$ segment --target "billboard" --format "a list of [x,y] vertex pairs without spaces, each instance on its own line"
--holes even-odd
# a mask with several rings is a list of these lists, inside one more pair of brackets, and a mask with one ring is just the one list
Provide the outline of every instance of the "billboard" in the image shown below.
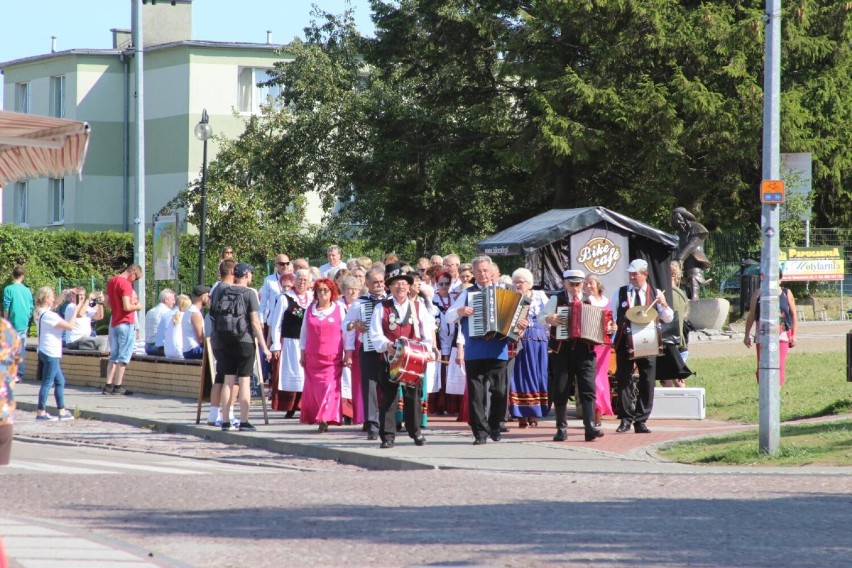
[[782,282],[795,281],[840,281],[844,279],[845,271],[845,259],[843,247],[793,247],[779,250],[779,257],[782,273]]

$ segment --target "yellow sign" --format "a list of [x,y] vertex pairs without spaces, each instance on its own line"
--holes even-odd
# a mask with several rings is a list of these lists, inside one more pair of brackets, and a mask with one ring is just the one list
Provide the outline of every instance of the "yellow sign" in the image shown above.
[[844,249],[840,247],[793,247],[779,250],[779,260],[781,261],[782,281],[828,281],[843,280],[845,273],[845,262]]

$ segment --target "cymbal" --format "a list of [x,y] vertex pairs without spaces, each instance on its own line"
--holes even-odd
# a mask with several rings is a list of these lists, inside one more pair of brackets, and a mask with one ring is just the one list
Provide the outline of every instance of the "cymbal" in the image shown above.
[[628,309],[625,316],[629,321],[640,324],[647,324],[657,319],[657,312],[654,306],[643,306],[639,305]]

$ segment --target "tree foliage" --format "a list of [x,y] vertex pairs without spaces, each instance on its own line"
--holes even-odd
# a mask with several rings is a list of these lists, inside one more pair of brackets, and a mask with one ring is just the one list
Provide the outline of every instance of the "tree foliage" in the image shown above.
[[[710,228],[733,228],[759,221],[757,190],[761,178],[764,42],[764,1],[596,0],[371,0],[376,37],[360,37],[349,11],[337,16],[317,11],[304,39],[286,47],[295,60],[277,65],[274,81],[282,85],[283,100],[263,117],[252,119],[240,139],[227,142],[209,176],[219,195],[216,239],[234,234],[258,246],[292,245],[305,191],[317,189],[330,215],[321,235],[332,240],[348,234],[389,250],[414,241],[419,251],[446,251],[449,243],[468,242],[547,209],[602,205],[666,228],[672,208],[685,205]],[[804,0],[786,4],[783,15],[782,152],[813,152],[816,218],[825,223],[852,223],[850,161],[852,7],[850,2]],[[197,188],[191,188],[183,202],[192,207]]]

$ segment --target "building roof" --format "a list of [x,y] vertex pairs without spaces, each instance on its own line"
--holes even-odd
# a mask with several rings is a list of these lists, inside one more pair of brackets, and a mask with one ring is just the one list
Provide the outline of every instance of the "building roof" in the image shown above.
[[[282,44],[242,42],[210,41],[198,40],[184,40],[146,47],[145,53],[180,47],[192,47],[249,50],[259,50],[266,49],[272,51],[286,47]],[[51,53],[37,55],[4,62],[0,62],[0,70],[13,66],[67,56],[91,56],[118,55],[129,50],[115,49],[70,49]]]

